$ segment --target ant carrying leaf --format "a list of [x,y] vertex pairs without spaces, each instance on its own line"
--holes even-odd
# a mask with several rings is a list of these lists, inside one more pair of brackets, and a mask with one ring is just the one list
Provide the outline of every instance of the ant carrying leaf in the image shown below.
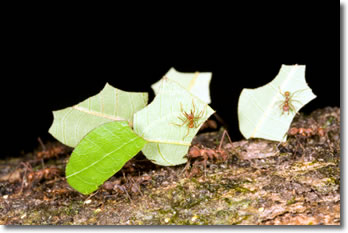
[[238,105],[238,111],[239,127],[241,132],[246,139],[253,138],[261,138],[276,141],[285,142],[287,137],[287,132],[292,121],[297,112],[305,105],[315,98],[316,96],[309,87],[305,79],[305,65],[282,65],[278,75],[270,82],[263,86],[252,89],[246,88],[243,89],[239,98]]

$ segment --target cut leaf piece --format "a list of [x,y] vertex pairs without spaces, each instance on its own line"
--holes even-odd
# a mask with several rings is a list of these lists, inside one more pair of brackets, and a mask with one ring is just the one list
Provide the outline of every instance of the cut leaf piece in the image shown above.
[[[239,99],[238,108],[239,127],[241,132],[245,138],[262,138],[277,141],[286,141],[287,132],[292,121],[296,113],[306,104],[316,97],[305,81],[305,65],[282,65],[279,73],[274,80],[264,86],[254,89],[243,89]],[[288,102],[285,98],[289,98]]]
[[[179,72],[177,71],[173,68],[171,68],[165,75],[164,77],[166,77],[171,80],[175,81],[185,88],[194,95],[203,101],[208,104],[211,103],[209,86],[211,81],[212,73],[210,72],[201,72],[189,73]],[[160,86],[161,79],[159,81],[155,83],[151,86],[157,96]]]
[[140,151],[146,143],[146,141],[134,133],[129,126],[127,121],[114,121],[100,126],[93,130],[85,136],[74,150],[66,167],[66,178],[71,187],[84,194],[88,194],[98,189],[101,184],[122,168],[124,164]]
[[[185,163],[188,160],[184,157],[187,152],[191,142],[201,126],[209,117],[214,111],[211,107],[193,95],[180,85],[174,81],[167,78],[162,78],[159,92],[151,104],[134,115],[134,131],[149,142],[142,150],[147,158],[157,164],[167,166],[171,166]],[[191,110],[196,118],[191,125],[184,113],[191,114]]]
[[54,120],[52,125],[49,130],[49,133],[53,135],[57,139],[68,146],[75,147],[86,134],[98,126],[108,122],[119,120],[127,120],[132,124],[133,115],[137,111],[145,107],[148,100],[148,93],[138,93],[126,92],[113,87],[107,83],[102,91],[98,94],[85,100],[77,105],[53,112],[54,116]]

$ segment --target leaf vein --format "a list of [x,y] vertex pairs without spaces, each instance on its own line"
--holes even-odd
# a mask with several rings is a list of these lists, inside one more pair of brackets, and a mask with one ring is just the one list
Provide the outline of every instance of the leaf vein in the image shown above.
[[[98,160],[97,160],[89,165],[78,171],[66,177],[67,178],[74,176],[84,171],[85,170],[89,169],[91,167],[100,162],[109,156],[109,155],[114,153],[120,150],[124,147],[130,144],[138,138],[136,137],[135,137],[131,139],[119,147],[112,151],[106,154]],[[113,159],[112,156],[111,158]]]

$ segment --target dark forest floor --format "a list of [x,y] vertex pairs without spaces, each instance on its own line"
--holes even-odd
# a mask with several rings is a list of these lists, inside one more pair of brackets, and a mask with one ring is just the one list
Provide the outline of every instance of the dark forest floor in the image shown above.
[[83,224],[114,225],[219,224],[277,225],[281,224],[300,225],[310,225],[315,224],[340,225],[340,108],[328,108],[320,109],[307,116],[301,114],[294,119],[291,127],[315,129],[311,132],[289,136],[286,143],[278,143],[260,139],[246,140],[231,143],[225,138],[221,149],[227,153],[227,158],[217,151],[223,131],[199,134],[192,143],[198,147],[197,153],[209,152],[212,158],[208,158],[205,169],[203,157],[193,158],[186,164],[174,167],[163,167],[152,164],[143,155],[138,155],[126,164],[124,168],[111,178],[97,191],[88,197],[71,189],[64,178],[64,172],[71,150],[57,142],[46,143],[46,150],[39,149],[22,157],[0,160],[0,224],[12,225],[17,224],[42,225],[51,224],[58,225]]

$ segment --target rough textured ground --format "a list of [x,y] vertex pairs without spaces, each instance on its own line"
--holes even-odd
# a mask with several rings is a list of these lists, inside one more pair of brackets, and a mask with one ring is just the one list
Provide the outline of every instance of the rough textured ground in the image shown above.
[[[231,143],[224,139],[223,148],[228,154],[227,160],[219,159],[209,159],[205,170],[202,158],[192,159],[188,164],[174,167],[160,167],[149,162],[141,155],[137,156],[95,193],[90,196],[84,196],[70,188],[64,178],[64,168],[69,156],[69,150],[58,143],[46,144],[46,151],[56,150],[53,154],[62,153],[58,157],[44,159],[44,167],[49,168],[58,168],[43,172],[41,160],[37,159],[39,150],[21,157],[0,161],[0,224],[147,224],[151,225],[180,224],[259,224],[263,225],[286,224],[294,225],[323,224],[340,224],[340,110],[336,108],[326,108],[315,111],[309,116],[300,115],[295,118],[292,127],[314,128],[323,127],[325,135],[316,134],[311,136],[296,135],[289,137],[286,143],[280,144],[264,140],[247,140]],[[222,131],[213,133],[201,134],[195,138],[194,143],[203,148],[216,149],[220,142]],[[46,157],[50,157],[47,152]]]

